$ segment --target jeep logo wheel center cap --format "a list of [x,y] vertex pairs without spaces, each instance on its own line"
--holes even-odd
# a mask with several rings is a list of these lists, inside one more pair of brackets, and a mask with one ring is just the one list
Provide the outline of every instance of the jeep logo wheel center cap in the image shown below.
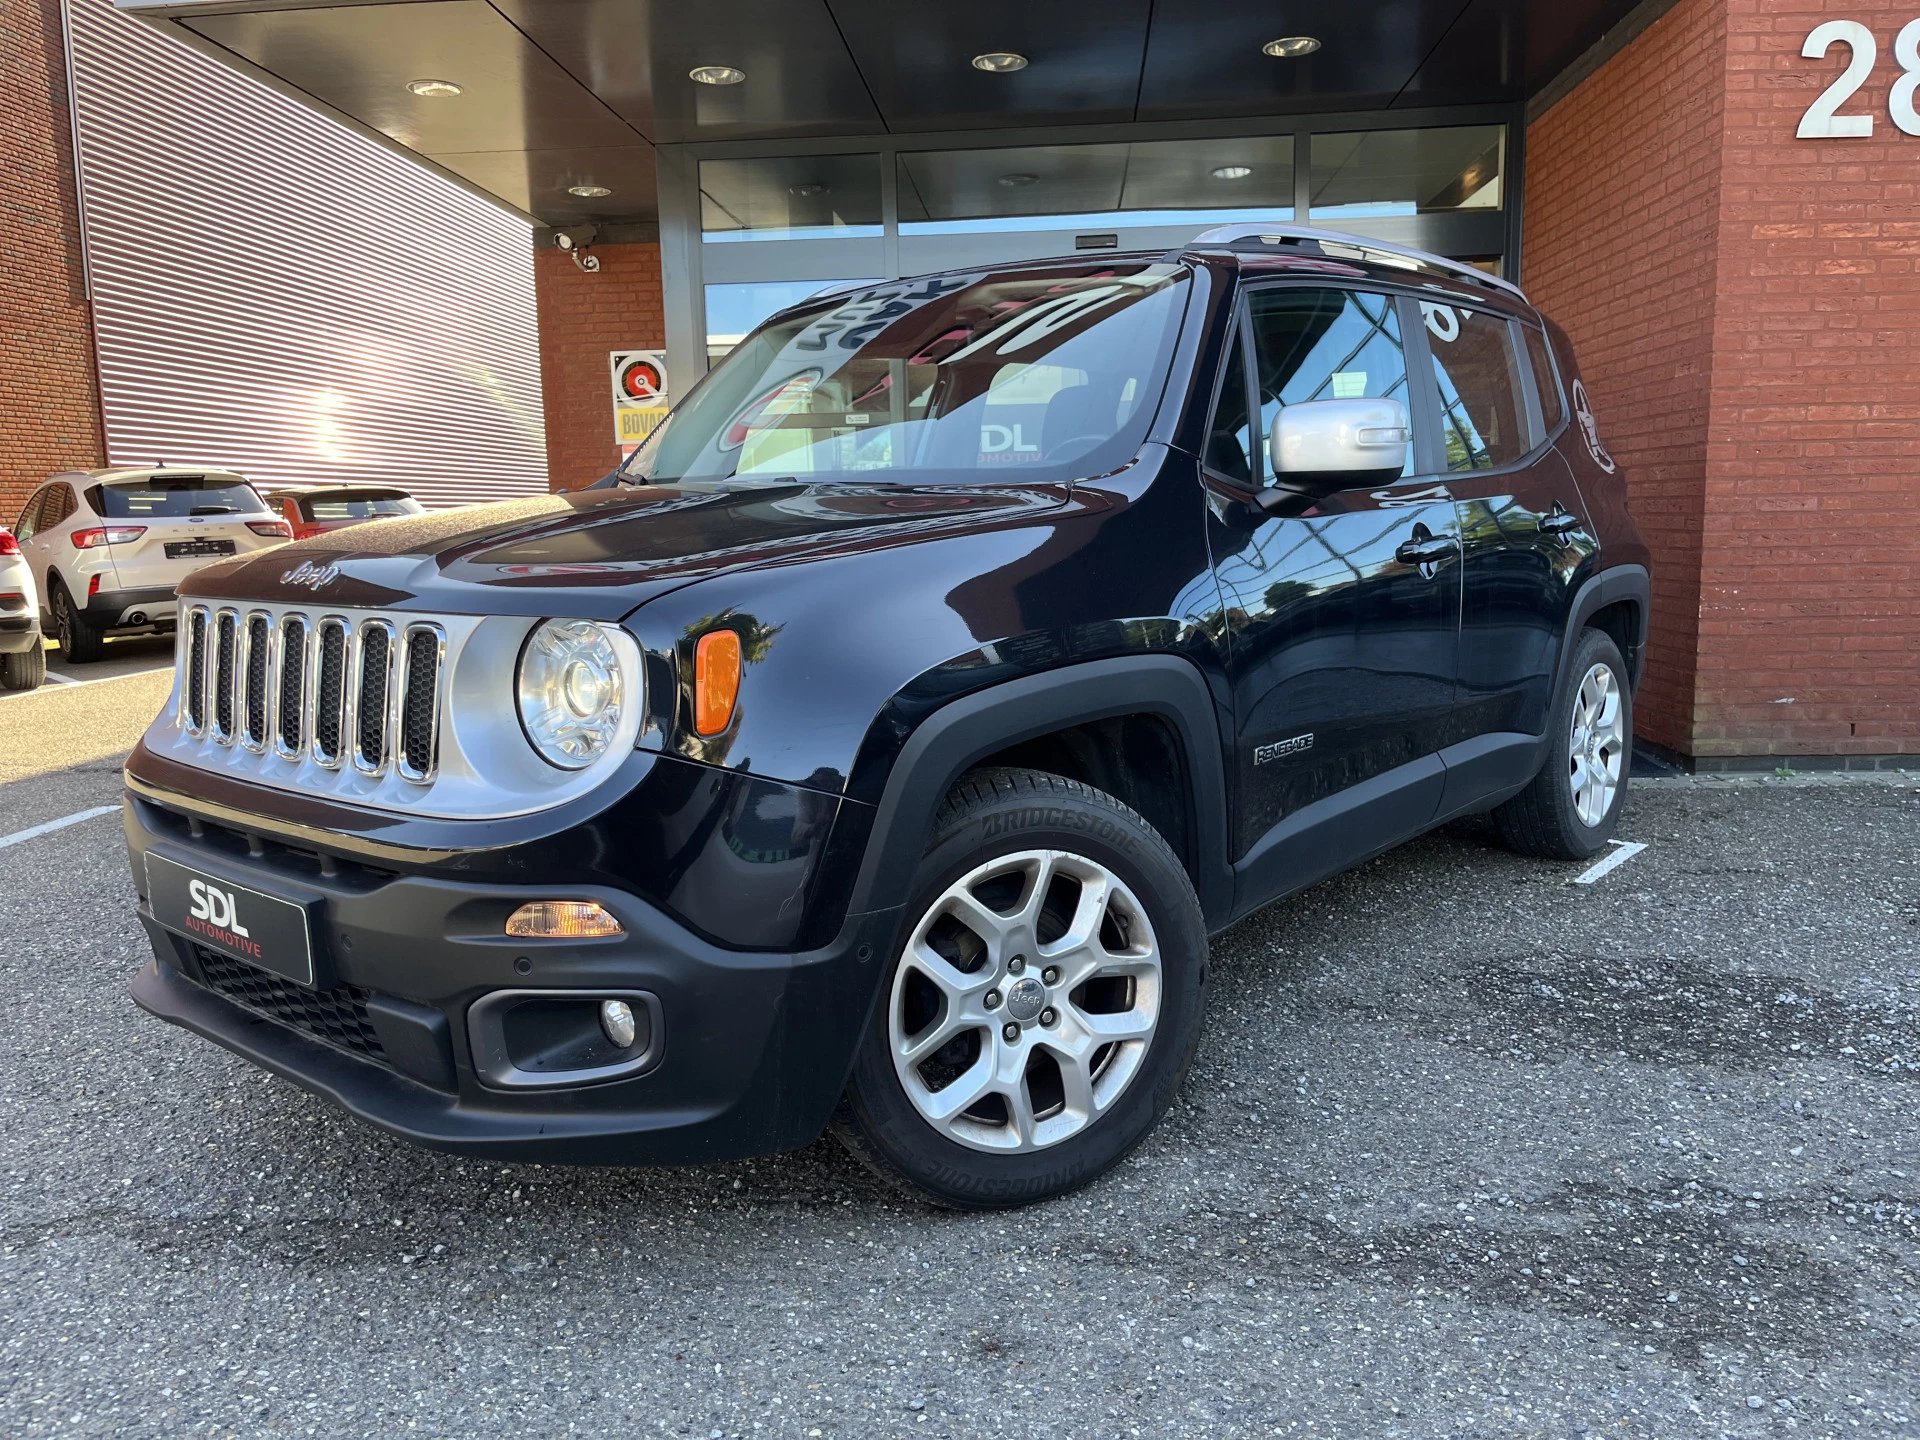
[[1046,1003],[1046,988],[1040,980],[1030,975],[1016,981],[1006,992],[1006,1011],[1010,1019],[1021,1024],[1030,1023],[1038,1017]]

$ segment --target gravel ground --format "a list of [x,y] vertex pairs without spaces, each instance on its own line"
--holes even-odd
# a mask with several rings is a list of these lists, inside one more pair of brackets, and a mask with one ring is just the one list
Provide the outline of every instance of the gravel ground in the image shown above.
[[[1594,885],[1500,851],[1471,826],[1430,837],[1244,923],[1218,941],[1210,1028],[1182,1101],[1134,1160],[1081,1195],[1014,1215],[953,1218],[900,1203],[830,1143],[755,1163],[666,1172],[576,1171],[473,1163],[408,1148],[134,1009],[123,987],[143,956],[114,819],[101,817],[0,850],[0,1096],[0,1435],[718,1436],[1322,1434],[1378,1436],[1920,1435],[1920,777],[1856,782],[1661,782],[1637,788],[1622,834],[1650,848]],[[0,834],[115,799],[114,753],[158,704],[158,681],[139,677],[0,705]]]

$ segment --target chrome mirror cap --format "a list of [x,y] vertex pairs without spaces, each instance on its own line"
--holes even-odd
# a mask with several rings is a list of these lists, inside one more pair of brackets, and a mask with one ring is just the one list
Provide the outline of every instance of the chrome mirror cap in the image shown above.
[[1269,435],[1269,456],[1273,474],[1283,484],[1293,477],[1399,474],[1403,467],[1406,449],[1412,436],[1410,416],[1404,402],[1386,397],[1307,401],[1283,407],[1275,417]]

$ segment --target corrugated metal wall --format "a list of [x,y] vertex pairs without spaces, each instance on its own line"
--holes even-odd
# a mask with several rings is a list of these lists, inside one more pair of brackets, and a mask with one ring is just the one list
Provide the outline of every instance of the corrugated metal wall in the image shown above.
[[526,224],[345,128],[113,10],[107,0],[70,0],[84,207],[109,454],[113,463],[221,464],[263,481],[386,480],[410,485],[430,505],[545,491],[546,475],[530,234]]

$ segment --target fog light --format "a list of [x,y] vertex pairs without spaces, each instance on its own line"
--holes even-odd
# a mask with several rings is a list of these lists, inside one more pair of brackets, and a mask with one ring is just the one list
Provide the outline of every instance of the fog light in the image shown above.
[[624,933],[623,925],[597,902],[583,901],[542,901],[523,904],[506,920],[505,935],[521,938],[547,938],[570,939],[616,936]]
[[635,1017],[629,1004],[623,1000],[608,999],[600,1004],[600,1019],[603,1030],[609,1040],[616,1048],[624,1050],[631,1047],[636,1039],[637,1031]]

